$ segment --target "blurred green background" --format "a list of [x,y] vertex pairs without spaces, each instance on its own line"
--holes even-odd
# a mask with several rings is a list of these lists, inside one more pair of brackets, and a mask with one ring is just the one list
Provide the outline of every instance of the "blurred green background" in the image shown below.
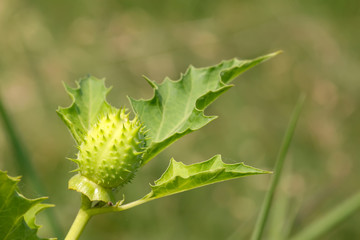
[[[166,76],[176,80],[189,64],[198,67],[208,66],[233,57],[251,58],[282,49],[283,54],[249,71],[234,81],[236,85],[207,110],[207,114],[213,114],[221,116],[203,129],[180,140],[139,171],[133,183],[118,193],[120,198],[124,191],[128,202],[146,194],[150,189],[147,185],[158,178],[165,169],[171,157],[186,163],[203,161],[220,152],[227,163],[243,161],[250,165],[271,170],[292,110],[300,93],[305,92],[308,97],[289,153],[287,168],[281,189],[291,201],[274,207],[273,221],[269,226],[267,235],[270,240],[273,232],[283,229],[281,222],[276,220],[287,209],[298,212],[292,232],[296,232],[316,218],[359,189],[360,97],[360,0],[341,1],[329,0],[309,1],[251,0],[243,1],[230,0],[216,1],[212,0],[138,1],[96,0],[92,1],[0,0],[0,96],[37,172],[44,183],[50,202],[56,204],[54,211],[65,233],[70,227],[80,203],[78,194],[67,189],[67,182],[75,165],[64,157],[73,157],[76,152],[75,143],[55,111],[59,105],[68,106],[71,102],[63,88],[62,81],[74,87],[74,81],[87,74],[107,79],[106,84],[113,87],[108,100],[117,107],[129,106],[126,95],[136,98],[151,98],[152,92],[142,75],[159,82]],[[271,176],[254,176],[206,187],[152,202],[119,214],[105,215],[92,218],[81,239],[157,239],[186,239],[191,240],[248,239]],[[15,156],[3,124],[0,120],[0,169],[7,169],[10,175],[23,175],[15,160]],[[360,213],[356,215],[326,235],[323,239],[360,239]],[[20,186],[28,197],[38,197],[25,174]],[[43,236],[52,236],[43,214],[39,221],[46,226],[39,232]],[[285,213],[283,219],[289,220],[290,214]]]

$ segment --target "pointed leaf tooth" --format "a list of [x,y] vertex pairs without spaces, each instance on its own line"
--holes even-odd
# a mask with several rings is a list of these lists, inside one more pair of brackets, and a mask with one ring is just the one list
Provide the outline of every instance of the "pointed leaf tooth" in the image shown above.
[[144,75],[143,76],[143,77],[149,84],[153,89],[157,89],[158,87],[157,83],[156,82],[151,80],[147,77]]
[[75,89],[74,87],[74,89],[70,87],[67,83],[63,82],[63,85],[67,93],[68,93],[72,100],[75,100],[75,98],[74,94],[77,87],[78,89],[79,88],[79,84],[78,81],[75,81],[76,87]]

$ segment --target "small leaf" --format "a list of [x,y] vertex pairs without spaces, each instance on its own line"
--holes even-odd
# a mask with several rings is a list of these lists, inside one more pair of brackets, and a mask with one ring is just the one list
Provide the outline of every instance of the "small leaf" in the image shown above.
[[219,182],[246,176],[260,174],[266,174],[270,172],[254,168],[241,163],[233,164],[225,164],[221,159],[221,155],[217,155],[206,161],[190,165],[186,165],[181,162],[177,162],[172,158],[169,166],[162,176],[155,183],[155,185],[151,185],[152,191],[143,198],[144,199],[150,200],[182,192],[207,185]]
[[40,203],[47,198],[46,197],[31,199],[25,198],[23,195],[19,193],[17,185],[20,180],[20,177],[10,177],[4,172],[0,170],[0,237],[4,240],[35,240],[42,239],[37,236],[37,231],[40,226],[35,224],[35,218],[37,213],[46,208],[51,207],[54,205]]
[[58,114],[65,123],[69,129],[75,140],[79,145],[84,141],[84,137],[93,124],[97,122],[100,117],[106,114],[115,108],[106,102],[106,96],[111,88],[106,88],[104,84],[104,79],[98,79],[92,76],[87,77],[82,79],[77,83],[77,88],[70,88],[69,86],[65,85],[66,90],[70,96],[72,98],[73,102],[70,107],[65,108],[59,107],[57,111]]
[[146,100],[141,99],[137,100],[129,98],[131,104],[134,111],[148,130],[148,149],[144,156],[144,164],[151,160],[156,155],[175,141],[185,135],[201,128],[216,118],[216,116],[204,116],[204,110],[208,106],[222,94],[232,87],[232,85],[228,85],[234,78],[250,68],[278,54],[274,53],[251,60],[241,60],[235,59],[222,62],[215,66],[204,68],[196,68],[191,65],[184,75],[178,80],[174,81],[167,78],[160,84],[158,84],[146,78],[146,79],[154,90],[154,95],[152,99]]

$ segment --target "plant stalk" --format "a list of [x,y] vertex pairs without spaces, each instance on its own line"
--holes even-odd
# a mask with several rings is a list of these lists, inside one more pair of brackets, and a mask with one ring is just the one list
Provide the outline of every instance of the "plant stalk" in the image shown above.
[[274,174],[270,186],[270,188],[266,195],[258,218],[255,227],[251,240],[260,240],[263,234],[268,217],[276,189],[278,185],[281,175],[285,159],[296,127],[305,99],[305,95],[301,95],[298,100],[297,105],[296,105],[289,123],[276,161]]
[[92,216],[106,213],[123,211],[136,206],[140,205],[149,201],[154,200],[152,199],[140,199],[122,206],[104,207],[91,207],[91,203],[90,199],[86,196],[82,194],[82,201],[80,209],[67,235],[65,239],[66,240],[78,240],[88,222]]
[[77,215],[66,237],[65,236],[65,240],[75,240],[79,239],[79,238],[88,222],[92,216],[88,211],[88,210],[91,206],[91,201],[84,195],[82,195],[82,203]]
[[107,213],[114,212],[118,212],[126,210],[132,208],[150,201],[155,200],[153,199],[147,199],[141,198],[143,199],[140,199],[130,203],[124,205],[111,207],[99,208],[92,208],[88,210],[88,213],[92,216]]
[[344,201],[323,216],[313,222],[306,228],[290,239],[293,240],[297,240],[306,239],[308,240],[317,239],[330,231],[335,227],[356,213],[360,208],[360,192],[359,192]]

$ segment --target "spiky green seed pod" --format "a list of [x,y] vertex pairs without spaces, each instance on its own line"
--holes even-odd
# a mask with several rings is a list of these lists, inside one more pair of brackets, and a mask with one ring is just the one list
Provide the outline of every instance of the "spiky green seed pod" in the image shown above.
[[105,188],[116,188],[128,182],[134,175],[137,169],[140,167],[145,143],[144,136],[144,132],[140,122],[136,117],[130,121],[127,115],[124,108],[115,112],[102,117],[89,131],[86,136],[83,143],[79,147],[78,158],[74,160],[79,166],[78,170],[82,176],[99,185]]

